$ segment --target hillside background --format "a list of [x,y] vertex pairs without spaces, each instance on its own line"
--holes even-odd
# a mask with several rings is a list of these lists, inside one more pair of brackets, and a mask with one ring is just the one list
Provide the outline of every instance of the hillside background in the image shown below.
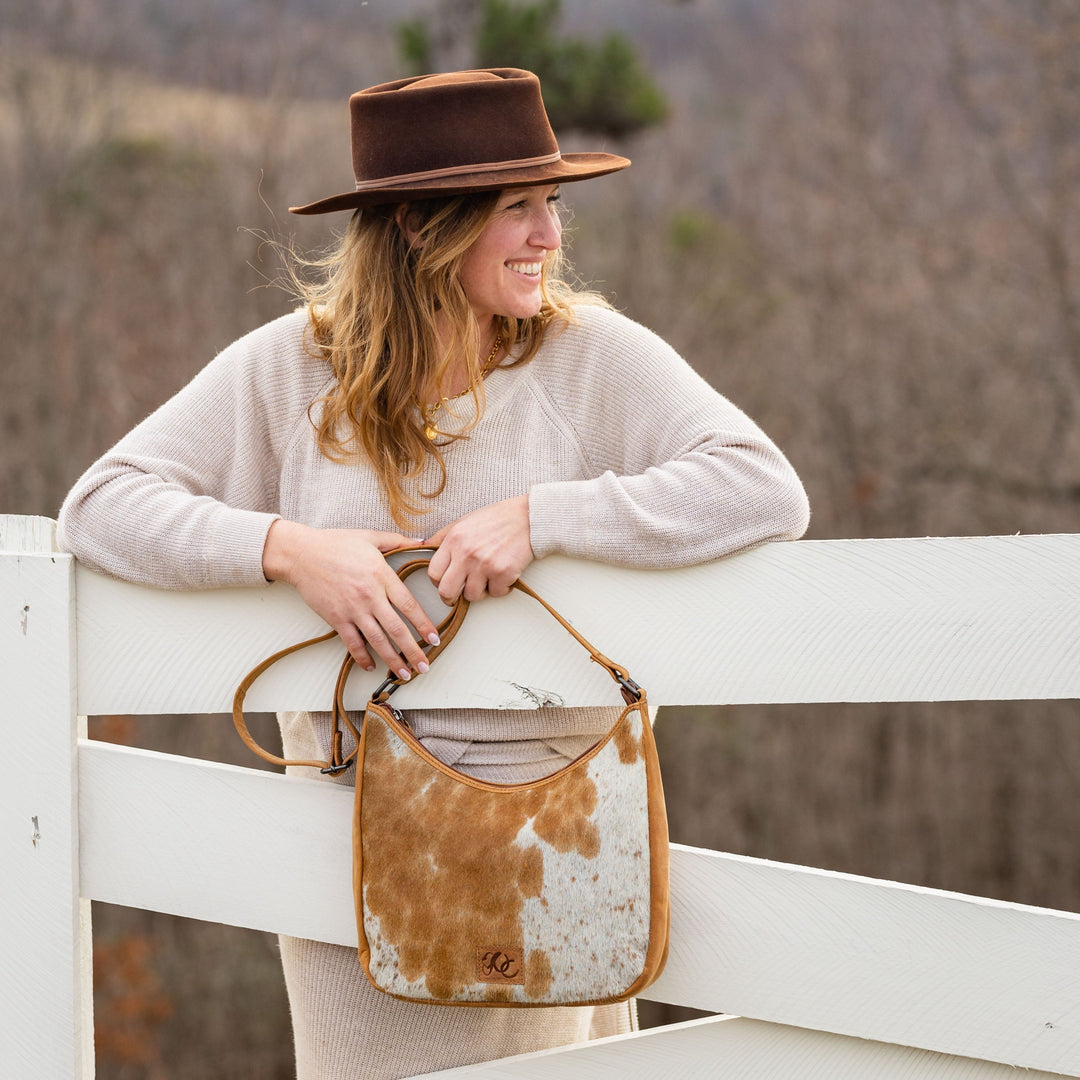
[[[617,29],[632,41],[669,100],[666,123],[604,147],[635,159],[625,174],[569,188],[572,254],[580,276],[669,340],[710,380],[754,416],[788,453],[811,492],[813,538],[1080,532],[1080,1],[1043,0],[566,0],[562,29],[594,39]],[[446,12],[435,0],[0,0],[0,510],[54,516],[65,491],[88,464],[237,336],[290,306],[267,236],[314,248],[327,241],[329,222],[291,219],[286,207],[350,187],[345,101],[352,90],[405,74],[393,41],[398,21]],[[1080,731],[1074,703],[1016,702],[664,710],[658,726],[675,841],[1071,910],[1080,910],[1076,793],[1080,778]],[[101,906],[95,910],[99,1078],[110,1080],[291,1077],[288,1019],[273,937]],[[252,765],[224,717],[94,719],[96,736]],[[564,150],[597,143],[572,131],[560,136]],[[463,40],[447,53],[470,63]]]

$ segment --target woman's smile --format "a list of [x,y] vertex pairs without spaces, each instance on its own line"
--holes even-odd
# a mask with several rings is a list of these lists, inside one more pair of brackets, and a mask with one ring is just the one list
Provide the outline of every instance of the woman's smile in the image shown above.
[[544,262],[548,253],[559,248],[561,241],[557,185],[540,185],[532,187],[506,190],[500,196],[492,217],[463,260],[459,279],[480,327],[486,327],[493,316],[504,316],[522,319],[531,318],[539,312],[542,302],[541,284]]
[[510,262],[506,264],[511,271],[521,276],[531,278],[539,278],[543,264],[542,260],[533,262],[520,262],[516,263]]

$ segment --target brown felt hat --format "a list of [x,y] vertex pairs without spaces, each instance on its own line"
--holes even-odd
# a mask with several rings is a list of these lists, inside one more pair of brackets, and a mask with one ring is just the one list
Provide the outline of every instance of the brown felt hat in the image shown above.
[[604,152],[561,154],[544,108],[538,78],[529,71],[511,68],[494,68],[415,77],[381,84],[350,96],[351,138],[355,190],[289,209],[296,214],[318,214],[376,204],[448,195],[580,180],[623,169],[631,163],[626,158]]

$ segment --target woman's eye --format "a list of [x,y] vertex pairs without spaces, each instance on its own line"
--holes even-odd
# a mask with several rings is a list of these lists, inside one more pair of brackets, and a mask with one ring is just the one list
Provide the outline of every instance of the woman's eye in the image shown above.
[[[531,204],[529,198],[523,198],[505,206],[502,212],[524,212],[530,209]],[[550,209],[556,209],[564,205],[562,200],[561,193],[557,192],[545,198],[545,205]]]

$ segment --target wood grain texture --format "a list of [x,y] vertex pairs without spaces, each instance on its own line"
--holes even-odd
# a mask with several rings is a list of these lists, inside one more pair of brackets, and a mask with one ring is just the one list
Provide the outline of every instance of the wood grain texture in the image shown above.
[[[526,579],[602,651],[627,666],[657,704],[1055,698],[1080,696],[1080,535],[783,542],[704,566],[664,572],[631,570],[553,557],[530,566]],[[288,586],[175,594],[111,581],[79,568],[79,708],[86,713],[228,712],[238,678],[269,653],[324,628]],[[457,640],[428,674],[402,689],[394,700],[402,707],[534,708],[537,694],[573,705],[611,702],[612,684],[537,604],[517,594],[474,605]],[[251,710],[327,707],[340,646],[335,641],[283,662],[255,685],[247,700]],[[349,703],[360,704],[378,679],[356,671],[350,685]]]
[[[660,1000],[885,1042],[1078,1076],[1080,1068],[1080,916],[677,846],[672,848],[672,946],[667,970],[646,996]],[[326,784],[85,741],[80,747],[83,893],[94,899],[355,945],[350,872],[351,791]]]
[[0,1077],[67,1080],[93,1076],[88,924],[77,881],[77,823],[75,751],[73,568],[71,557],[51,554],[51,543],[44,552],[0,556],[0,722],[6,750],[4,779],[0,789],[0,939]]
[[357,946],[352,897],[351,841],[353,789],[312,780],[85,740],[79,746],[81,841],[80,859],[83,894],[90,899]]
[[52,519],[40,516],[0,515],[0,552],[51,552],[56,550],[56,522]]
[[[702,1080],[715,1077],[728,1080],[1017,1080],[1018,1073],[1006,1066],[731,1017],[698,1020],[568,1048],[546,1051],[433,1073],[412,1080],[466,1080],[624,1080]],[[1058,1075],[1039,1071],[1024,1071],[1022,1080],[1052,1080]]]
[[664,1001],[1071,1075],[1080,1074],[1080,916],[855,876],[682,847],[672,857],[672,951],[668,969],[649,993]]

